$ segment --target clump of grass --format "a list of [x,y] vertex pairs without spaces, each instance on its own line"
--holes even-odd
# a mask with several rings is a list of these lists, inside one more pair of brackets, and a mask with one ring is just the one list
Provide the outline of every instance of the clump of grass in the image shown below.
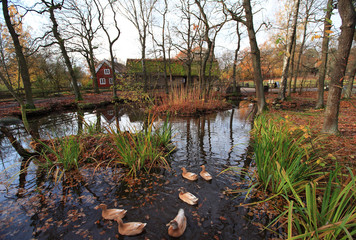
[[56,181],[61,179],[65,171],[69,171],[74,169],[78,169],[79,166],[80,156],[82,152],[82,145],[79,139],[75,136],[68,136],[66,137],[53,139],[48,141],[48,144],[44,142],[40,142],[43,147],[41,152],[40,157],[45,160],[45,166],[48,170],[48,175],[53,171],[55,176]]
[[255,120],[254,127],[252,132],[254,140],[254,150],[258,182],[264,189],[276,194],[290,194],[292,190],[298,192],[302,191],[312,177],[318,174],[319,166],[317,151],[314,147],[314,144],[310,137],[309,131],[305,126],[299,127],[294,126],[286,120],[279,118],[273,118],[262,115]]
[[102,132],[102,130],[101,126],[94,122],[88,122],[84,121],[84,133],[91,136],[98,134]]
[[130,131],[123,132],[119,130],[108,129],[108,133],[113,142],[113,147],[118,154],[118,159],[114,159],[109,162],[113,162],[122,164],[128,167],[129,169],[128,175],[136,177],[138,172],[143,169],[148,172],[150,171],[152,167],[157,166],[170,167],[165,157],[174,149],[167,150],[167,148],[170,144],[172,129],[167,119],[163,125],[155,129],[154,124],[154,116],[146,121],[146,128],[142,131],[135,131],[134,129],[130,129]]
[[[344,182],[345,178],[341,172],[339,167],[335,170],[330,172],[326,185],[317,181],[313,181],[305,186],[305,197],[303,201],[298,194],[294,194],[294,200],[288,199],[289,205],[288,209],[281,215],[288,215],[288,239],[353,239],[356,233],[356,197],[355,184],[356,178],[350,170],[350,176]],[[297,234],[294,237],[293,231]]]

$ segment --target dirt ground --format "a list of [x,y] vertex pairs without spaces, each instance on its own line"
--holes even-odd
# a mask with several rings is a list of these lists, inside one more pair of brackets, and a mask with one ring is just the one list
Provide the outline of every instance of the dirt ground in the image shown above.
[[[328,154],[328,161],[336,161],[352,168],[356,168],[356,97],[354,96],[350,99],[346,100],[342,99],[340,103],[338,126],[340,133],[337,135],[322,134],[321,132],[324,120],[324,109],[314,109],[317,97],[317,92],[305,92],[301,94],[292,94],[292,100],[282,103],[279,109],[275,109],[272,103],[277,95],[275,94],[270,94],[266,96],[267,101],[269,104],[269,111],[273,113],[279,114],[284,117],[288,115],[288,119],[289,119],[298,125],[308,126],[313,134],[313,137],[319,137],[324,149]],[[325,103],[327,98],[327,91],[325,94]]]

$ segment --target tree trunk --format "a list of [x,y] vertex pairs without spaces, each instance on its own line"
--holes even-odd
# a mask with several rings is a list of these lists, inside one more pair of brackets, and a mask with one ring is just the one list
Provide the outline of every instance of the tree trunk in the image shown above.
[[34,109],[35,107],[33,99],[32,92],[30,77],[27,62],[23,53],[22,47],[20,43],[19,36],[16,32],[11,22],[11,19],[8,10],[8,1],[6,0],[2,0],[2,5],[4,18],[8,29],[10,34],[12,38],[15,49],[15,52],[17,57],[23,84],[24,85],[27,108]]
[[322,45],[322,49],[321,64],[319,68],[318,83],[318,95],[317,102],[315,108],[319,109],[320,108],[324,108],[324,85],[326,73],[327,65],[328,54],[329,38],[330,33],[329,32],[331,28],[330,20],[333,9],[332,5],[334,0],[328,0],[327,6],[327,10],[326,15],[324,21],[324,29]]
[[294,61],[295,57],[296,43],[296,38],[295,38],[293,43],[291,59],[290,70],[290,78],[288,82],[288,96],[291,97],[292,89],[292,81],[295,74],[294,69],[294,64],[295,66]]
[[142,45],[142,50],[141,54],[142,56],[141,60],[142,68],[143,77],[144,85],[144,92],[147,93],[148,91],[148,81],[146,65],[146,61],[145,57],[146,53],[146,39],[144,39]]
[[266,108],[266,104],[263,86],[263,83],[261,69],[260,55],[260,51],[258,47],[254,29],[253,22],[253,16],[251,7],[250,0],[245,0],[243,1],[243,5],[246,15],[246,22],[243,23],[247,26],[248,33],[251,51],[252,60],[254,72],[254,78],[256,93],[258,112],[258,114],[262,113],[262,111]]
[[113,53],[113,47],[111,43],[109,47],[110,49],[111,64],[113,79],[113,100],[117,100],[118,98],[116,90],[117,89],[116,82],[115,64],[115,59]]
[[293,88],[292,92],[293,91],[295,94],[297,86],[297,81],[299,74],[300,65],[301,57],[303,53],[305,43],[306,39],[307,25],[308,23],[309,11],[305,14],[307,14],[305,21],[303,25],[303,37],[301,45],[299,50],[297,62],[295,74],[294,79]]
[[236,94],[237,94],[237,72],[236,74],[237,63],[238,53],[240,49],[241,35],[239,31],[239,22],[236,22],[236,32],[238,37],[237,46],[237,47],[234,54],[233,72],[232,79],[233,77],[233,93]]
[[88,41],[89,49],[88,59],[88,63],[90,70],[93,82],[94,93],[95,93],[99,94],[100,92],[96,75],[95,68],[94,55],[93,46],[92,46],[90,41]]
[[53,24],[52,29],[53,34],[56,39],[58,44],[59,44],[61,52],[68,70],[71,77],[73,90],[75,95],[76,101],[78,101],[83,100],[77,83],[77,78],[75,74],[69,57],[65,47],[64,40],[65,39],[62,39],[58,30],[58,24],[55,17],[54,13],[54,9],[62,7],[59,5],[55,5],[57,6],[50,6],[49,8],[50,18]]
[[323,128],[322,132],[334,134],[338,133],[338,120],[340,100],[347,63],[353,39],[355,30],[356,20],[356,13],[353,5],[352,0],[338,0],[338,8],[341,19],[342,19],[341,32],[338,42],[338,49],[336,55],[336,60],[333,72],[331,74],[331,79],[329,95],[328,96]]
[[23,148],[22,146],[17,140],[10,132],[6,127],[2,126],[1,125],[0,130],[9,140],[14,148],[20,156],[27,159],[28,158],[34,155],[39,155],[36,153],[32,153]]
[[349,72],[346,76],[348,80],[348,82],[344,97],[347,99],[351,98],[353,85],[354,81],[354,79],[356,72],[356,61],[355,59],[351,62],[349,62],[348,67],[351,64]]
[[286,92],[287,82],[288,72],[290,61],[292,51],[292,47],[296,34],[296,28],[299,10],[300,0],[296,0],[293,11],[294,17],[293,15],[293,20],[291,28],[290,36],[289,37],[285,55],[284,54],[283,67],[281,82],[281,87],[279,95],[279,97],[282,101],[285,100],[286,96]]

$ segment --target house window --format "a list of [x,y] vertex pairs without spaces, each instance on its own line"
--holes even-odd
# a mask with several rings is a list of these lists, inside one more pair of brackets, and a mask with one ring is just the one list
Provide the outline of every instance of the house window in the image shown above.
[[106,83],[106,79],[104,78],[100,78],[100,85],[105,85]]
[[112,86],[113,82],[113,78],[109,78],[109,84],[111,84]]
[[104,69],[104,73],[105,75],[109,75],[110,73],[110,69]]

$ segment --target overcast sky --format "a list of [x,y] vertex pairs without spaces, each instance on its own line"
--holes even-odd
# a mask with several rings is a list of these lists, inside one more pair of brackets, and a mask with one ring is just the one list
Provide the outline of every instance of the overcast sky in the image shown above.
[[[125,63],[127,58],[140,58],[140,45],[138,39],[138,34],[136,28],[123,16],[119,16],[119,25],[121,32],[121,36],[114,46],[114,51],[116,56],[120,61]],[[268,0],[266,1],[262,1],[262,4],[256,5],[254,10],[261,9],[254,17],[255,27],[256,28],[260,25],[262,21],[271,22],[272,26],[274,26],[276,15],[281,5],[279,0]],[[236,46],[236,38],[233,34],[234,30],[225,28],[219,35],[217,40],[215,54],[219,57],[223,52],[228,50],[233,51]],[[25,19],[25,24],[31,27],[31,33],[38,36],[42,34],[45,27],[48,23],[49,20],[36,14],[30,14]],[[106,37],[99,38],[100,48],[96,51],[96,55],[99,60],[106,58],[109,58],[109,53]],[[269,32],[263,29],[257,34],[258,45],[264,43],[268,38]],[[248,47],[248,39],[245,32],[242,42],[242,49]],[[337,28],[340,20],[336,20],[338,17],[338,13],[333,16]],[[33,0],[27,0],[26,3],[32,2],[36,2]],[[152,44],[148,44],[148,48],[152,48]],[[168,1],[170,5],[174,1]]]

